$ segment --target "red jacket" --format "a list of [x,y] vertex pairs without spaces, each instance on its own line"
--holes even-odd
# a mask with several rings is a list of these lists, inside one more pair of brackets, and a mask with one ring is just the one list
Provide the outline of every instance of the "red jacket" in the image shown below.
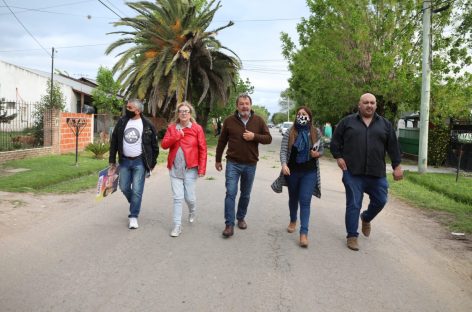
[[192,123],[191,128],[187,127],[183,128],[184,136],[177,129],[175,123],[171,123],[168,127],[163,139],[162,138],[161,145],[163,149],[170,149],[168,156],[167,169],[171,169],[179,147],[181,147],[183,151],[186,163],[188,168],[198,167],[198,175],[204,175],[206,171],[207,155],[207,147],[204,133],[202,127],[196,123]]

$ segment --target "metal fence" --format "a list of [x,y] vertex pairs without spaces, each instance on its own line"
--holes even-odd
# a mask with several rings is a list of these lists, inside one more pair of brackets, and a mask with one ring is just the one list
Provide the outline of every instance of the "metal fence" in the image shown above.
[[113,116],[110,114],[94,114],[94,141],[108,142],[111,136],[114,127],[116,123],[120,116]]
[[34,129],[35,120],[34,119],[34,113],[37,107],[38,103],[29,103],[5,100],[6,99],[0,99],[0,151],[6,151],[37,147],[42,147],[44,135],[42,129]]

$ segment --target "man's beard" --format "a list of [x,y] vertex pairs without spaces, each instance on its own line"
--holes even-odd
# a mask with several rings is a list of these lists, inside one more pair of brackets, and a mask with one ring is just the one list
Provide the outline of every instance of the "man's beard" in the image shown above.
[[240,115],[243,117],[248,117],[250,113],[250,111],[243,111],[239,113],[241,114]]

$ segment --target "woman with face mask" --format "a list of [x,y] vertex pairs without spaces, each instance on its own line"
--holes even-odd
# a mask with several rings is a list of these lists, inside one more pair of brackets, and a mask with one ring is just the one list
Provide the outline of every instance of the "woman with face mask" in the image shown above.
[[312,195],[320,197],[319,159],[323,154],[323,147],[320,143],[321,133],[313,124],[312,111],[307,106],[302,106],[297,109],[295,121],[293,125],[283,136],[280,153],[280,159],[282,167],[279,179],[285,181],[279,181],[280,185],[287,185],[289,194],[289,208],[290,222],[287,228],[288,233],[295,232],[297,223],[298,211],[300,209],[300,239],[299,243],[301,247],[308,248],[308,231],[311,201]]

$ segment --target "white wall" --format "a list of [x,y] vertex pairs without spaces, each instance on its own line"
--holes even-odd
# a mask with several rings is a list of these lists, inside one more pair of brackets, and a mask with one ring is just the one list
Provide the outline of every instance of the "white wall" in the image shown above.
[[[4,98],[7,100],[21,102],[21,100],[28,102],[39,102],[42,95],[46,95],[48,78],[42,76],[10,64],[0,61],[0,98]],[[76,112],[76,102],[77,100],[71,87],[65,85],[56,81],[53,83],[60,85],[61,90],[65,97],[65,111],[72,112]],[[20,97],[17,98],[17,90]]]

